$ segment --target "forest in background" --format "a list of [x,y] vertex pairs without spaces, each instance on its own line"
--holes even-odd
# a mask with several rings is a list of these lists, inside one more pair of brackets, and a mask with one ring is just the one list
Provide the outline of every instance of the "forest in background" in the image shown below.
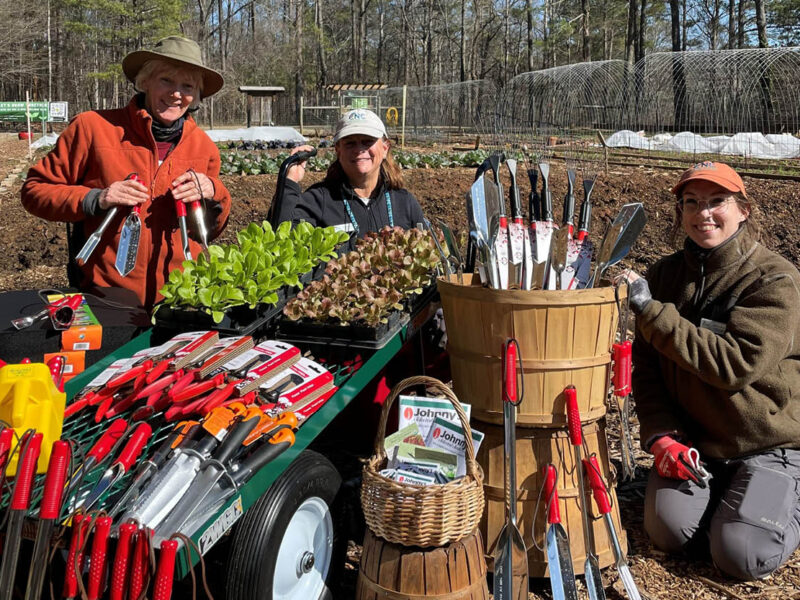
[[[579,62],[621,59],[633,63],[652,52],[787,46],[800,44],[800,0],[461,0],[0,0],[0,100],[23,100],[28,90],[33,100],[68,100],[70,116],[87,109],[121,107],[134,91],[122,74],[120,63],[125,54],[170,34],[181,34],[199,41],[207,64],[225,74],[226,88],[215,97],[214,118],[217,123],[241,123],[246,99],[236,88],[241,85],[285,86],[287,93],[278,99],[275,112],[278,123],[295,123],[301,95],[306,104],[329,102],[326,85],[365,83],[418,86],[482,79],[492,80],[498,88],[519,73]],[[208,119],[208,105],[197,114],[201,121]]]

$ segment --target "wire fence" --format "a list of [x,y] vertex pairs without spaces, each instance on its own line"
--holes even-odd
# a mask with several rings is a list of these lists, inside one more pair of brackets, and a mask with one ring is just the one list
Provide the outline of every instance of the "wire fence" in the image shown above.
[[[575,64],[520,74],[498,89],[489,79],[419,87],[396,87],[374,91],[358,101],[380,114],[391,135],[407,143],[473,144],[477,137],[485,148],[504,144],[543,145],[542,140],[596,140],[598,130],[609,147],[626,148],[648,155],[673,152],[696,156],[742,155],[746,160],[762,158],[770,160],[800,157],[800,104],[796,90],[800,89],[800,48],[782,48],[652,53],[633,65],[619,59]],[[318,98],[299,112],[290,95],[277,99],[273,112],[276,124],[296,125],[301,111],[306,135],[321,136],[332,133],[337,118],[357,100],[339,97]]]

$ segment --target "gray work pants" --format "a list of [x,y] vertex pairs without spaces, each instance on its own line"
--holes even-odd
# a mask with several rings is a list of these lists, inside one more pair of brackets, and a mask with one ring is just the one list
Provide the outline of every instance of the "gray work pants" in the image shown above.
[[766,577],[786,561],[800,544],[800,450],[777,449],[744,458],[724,461],[709,461],[707,467],[712,476],[711,485],[705,489],[692,482],[663,478],[652,468],[645,498],[644,528],[654,545],[664,551],[674,553],[684,551],[696,555],[709,553],[717,568],[735,578],[746,580]]

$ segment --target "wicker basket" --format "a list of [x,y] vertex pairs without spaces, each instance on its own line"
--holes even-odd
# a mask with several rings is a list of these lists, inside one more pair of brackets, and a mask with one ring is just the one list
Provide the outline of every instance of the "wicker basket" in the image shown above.
[[[481,518],[484,508],[483,473],[476,461],[469,424],[460,403],[452,391],[439,381],[430,377],[416,376],[401,381],[393,390],[383,406],[375,443],[375,453],[366,463],[363,470],[361,501],[367,524],[373,533],[387,541],[404,545],[425,547],[440,546],[459,540],[473,533]],[[385,468],[387,458],[384,448],[385,429],[389,412],[398,396],[406,389],[422,384],[445,396],[452,403],[466,434],[466,476],[443,485],[417,486],[397,482],[380,475],[380,470]]]

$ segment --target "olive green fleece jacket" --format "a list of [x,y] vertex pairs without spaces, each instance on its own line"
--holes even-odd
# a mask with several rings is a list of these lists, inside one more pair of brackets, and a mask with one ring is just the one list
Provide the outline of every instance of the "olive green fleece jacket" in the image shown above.
[[761,246],[746,226],[712,251],[704,251],[688,240],[684,250],[659,260],[646,275],[653,299],[637,317],[637,331],[633,351],[633,391],[641,426],[641,438],[643,445],[657,435],[676,432],[708,458],[735,458],[774,448],[800,448],[800,273],[790,262]]

